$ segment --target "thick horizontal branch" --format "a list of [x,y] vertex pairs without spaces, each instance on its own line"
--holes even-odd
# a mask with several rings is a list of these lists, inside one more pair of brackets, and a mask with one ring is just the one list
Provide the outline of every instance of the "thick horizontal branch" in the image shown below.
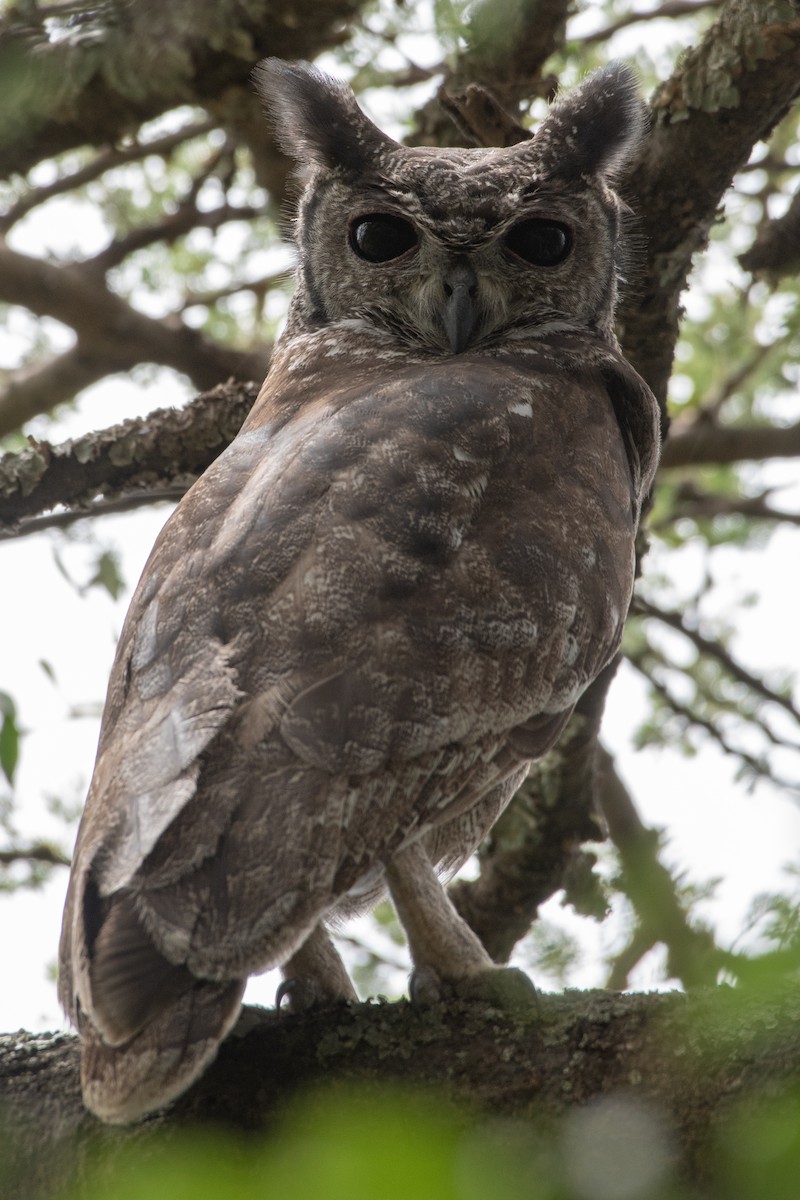
[[698,464],[723,464],[800,456],[800,423],[787,426],[774,425],[752,426],[730,426],[700,420],[685,424],[675,422],[665,443],[661,463],[662,468],[686,467]]
[[[416,1010],[405,1003],[354,1005],[288,1017],[250,1008],[223,1046],[216,1064],[171,1110],[131,1129],[104,1129],[81,1107],[77,1040],[68,1034],[11,1034],[0,1038],[0,1100],[6,1127],[4,1168],[19,1184],[18,1196],[46,1200],[81,1179],[98,1152],[114,1155],[128,1146],[141,1156],[149,1139],[184,1126],[206,1122],[258,1133],[259,1138],[298,1093],[343,1081],[367,1087],[401,1085],[433,1089],[434,1094],[465,1106],[473,1120],[521,1117],[529,1130],[533,1112],[548,1123],[559,1122],[571,1108],[585,1109],[590,1102],[618,1094],[664,1123],[681,1175],[699,1183],[709,1142],[729,1114],[732,1099],[752,1096],[790,1084],[800,1070],[800,1001],[795,987],[768,996],[705,988],[690,999],[680,994],[620,995],[592,992],[540,997],[538,1009],[527,1021],[516,1020],[478,1002]],[[623,1145],[631,1130],[623,1127],[613,1134]]]
[[[58,266],[0,245],[0,301],[24,305],[39,316],[48,315],[75,329],[79,343],[67,356],[62,366],[83,385],[102,374],[128,370],[140,362],[154,362],[186,373],[198,388],[209,388],[227,378],[260,379],[266,370],[266,356],[242,352],[209,341],[202,333],[187,326],[175,317],[158,320],[144,315],[106,287],[104,281],[92,272],[90,263]],[[50,409],[54,401],[51,383],[58,398],[68,398],[54,378],[61,364],[57,359],[38,369],[25,369],[10,378],[0,396],[0,436],[15,429],[30,416]]]
[[[158,410],[146,416],[55,447],[45,443],[0,459],[0,524],[10,527],[59,505],[88,505],[96,495],[114,499],[131,491],[161,493],[167,487],[173,495],[175,484],[202,471],[235,435],[258,391],[253,384],[230,383],[203,394],[181,411]],[[800,455],[800,426],[739,428],[698,423],[683,430],[676,422],[664,449],[663,468],[684,467],[699,463],[723,463]],[[63,368],[78,385],[81,369],[91,369],[77,348],[39,371],[53,371],[52,387],[57,387],[57,372]],[[196,439],[191,428],[195,416],[198,422]]]
[[26,518],[60,505],[86,507],[98,496],[113,498],[145,489],[148,493],[177,485],[185,489],[233,439],[259,392],[256,384],[230,382],[196,398],[190,405],[178,410],[157,410],[144,419],[134,420],[55,446],[42,441],[19,453],[0,458],[0,525],[11,529]]

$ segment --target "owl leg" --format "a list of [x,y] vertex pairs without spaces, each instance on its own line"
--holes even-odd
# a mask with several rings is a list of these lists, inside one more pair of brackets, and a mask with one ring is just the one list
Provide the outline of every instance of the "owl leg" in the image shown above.
[[405,931],[416,973],[434,972],[448,979],[456,979],[493,969],[494,964],[479,939],[456,911],[441,884],[422,844],[417,842],[399,852],[386,868],[386,877],[393,903]]
[[483,999],[515,1012],[528,1012],[535,1003],[535,989],[526,974],[513,968],[500,968],[493,962],[477,936],[456,911],[442,885],[422,844],[418,842],[402,850],[386,868],[386,877],[393,903],[406,934],[414,967],[409,989],[412,1001],[428,1002],[441,996],[441,982],[450,983],[458,995]]
[[279,1009],[283,1000],[288,997],[290,1009],[295,1012],[305,1010],[317,1004],[340,1000],[357,1001],[358,997],[343,963],[323,925],[319,923],[300,947],[282,967],[284,979],[276,994],[276,1005]]

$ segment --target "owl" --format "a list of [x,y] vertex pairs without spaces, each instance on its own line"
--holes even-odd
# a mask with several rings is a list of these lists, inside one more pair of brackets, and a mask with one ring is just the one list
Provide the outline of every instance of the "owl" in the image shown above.
[[77,842],[63,921],[59,994],[82,1039],[82,1086],[86,1106],[106,1122],[130,1122],[174,1099],[200,1075],[235,1022],[248,976],[279,966],[293,1006],[357,998],[328,932],[331,923],[366,909],[388,891],[407,937],[417,988],[428,998],[500,976],[441,885],[484,838],[536,759],[553,745],[583,691],[616,654],[632,591],[636,524],[658,460],[657,406],[649,389],[622,357],[612,327],[625,247],[625,207],[611,185],[644,136],[643,108],[631,70],[619,64],[600,70],[553,106],[532,139],[506,149],[407,149],[380,131],[360,109],[350,88],[308,65],[266,60],[257,81],[284,148],[298,160],[305,182],[296,220],[298,284],[266,381],[238,436],[184,497],[157,540],[130,606],[110,679],[95,768]]

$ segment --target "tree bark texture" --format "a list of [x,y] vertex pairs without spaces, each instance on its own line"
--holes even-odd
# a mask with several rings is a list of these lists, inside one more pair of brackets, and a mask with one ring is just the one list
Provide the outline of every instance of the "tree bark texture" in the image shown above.
[[800,1078],[800,994],[791,988],[762,997],[727,989],[703,989],[694,994],[620,995],[599,991],[540,996],[538,1010],[522,1021],[480,1003],[456,1002],[442,1008],[412,1008],[407,1002],[353,1004],[289,1017],[261,1009],[247,1009],[207,1074],[170,1109],[128,1129],[102,1127],[81,1105],[78,1072],[78,1041],[73,1035],[16,1033],[0,1036],[0,1144],[6,1190],[1,1199],[41,1200],[62,1192],[68,1180],[80,1180],[89,1160],[97,1154],[189,1125],[220,1125],[263,1135],[297,1092],[342,1081],[370,1086],[400,1082],[433,1089],[474,1116],[509,1117],[552,1130],[568,1111],[611,1096],[621,1096],[656,1112],[675,1148],[679,1174],[701,1187],[706,1175],[709,1145],[737,1101],[768,1094]]
[[245,6],[236,0],[174,0],[168,5],[111,0],[90,10],[80,27],[63,30],[61,38],[49,38],[42,18],[32,5],[28,24],[12,20],[0,42],[0,78],[3,82],[4,117],[0,134],[0,175],[24,172],[40,160],[86,144],[112,145],[143,123],[180,104],[215,104],[222,95],[235,109],[237,90],[245,92],[254,110],[258,107],[249,81],[252,65],[268,54],[289,58],[312,57],[345,39],[348,23],[358,15],[359,0],[319,0],[303,7],[302,20],[287,6],[273,0],[254,0]]

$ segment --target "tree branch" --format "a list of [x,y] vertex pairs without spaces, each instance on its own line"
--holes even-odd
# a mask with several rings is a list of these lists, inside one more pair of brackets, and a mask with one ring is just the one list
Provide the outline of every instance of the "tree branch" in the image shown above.
[[629,13],[594,33],[570,40],[580,45],[602,44],[617,33],[631,25],[661,19],[671,19],[683,16],[692,16],[704,10],[719,8],[724,0],[667,0],[655,9]]
[[[458,102],[460,89],[475,85],[489,89],[493,99],[506,110],[507,121],[514,121],[522,99],[540,95],[552,98],[557,83],[552,77],[542,78],[541,72],[548,58],[563,47],[570,8],[569,0],[531,0],[512,6],[498,7],[496,0],[483,0],[471,10],[466,48],[445,80],[447,94]],[[407,141],[412,145],[454,145],[463,141],[460,131],[435,97],[416,113],[414,134]]]
[[752,246],[739,257],[739,262],[744,270],[757,274],[762,274],[773,280],[793,275],[800,269],[800,190],[793,198],[787,210],[781,217],[762,222]]
[[[745,164],[756,141],[766,138],[800,91],[800,17],[777,23],[772,0],[729,0],[699,46],[687,52],[673,76],[660,87],[653,102],[655,126],[626,178],[625,197],[635,212],[648,246],[648,260],[641,278],[622,306],[619,322],[626,354],[663,403],[671,370],[679,318],[679,296],[685,286],[694,253],[704,245],[721,200],[735,172]],[[757,457],[744,452],[737,457]]]
[[195,138],[203,137],[216,127],[216,121],[206,119],[187,124],[174,133],[147,141],[134,141],[130,145],[104,150],[98,153],[83,167],[61,176],[49,184],[32,189],[9,208],[5,214],[0,215],[0,232],[5,233],[32,210],[53,198],[84,186],[98,178],[111,168],[140,160],[151,155],[167,158],[175,148]]
[[669,515],[659,520],[650,519],[649,528],[653,533],[673,528],[676,521],[684,518],[698,520],[729,516],[740,516],[751,521],[783,522],[792,525],[800,525],[800,513],[776,508],[767,502],[776,489],[768,489],[754,496],[717,494],[705,491],[686,480],[678,485],[671,497],[671,511]]
[[157,410],[142,420],[131,421],[55,446],[43,441],[32,444],[29,449],[0,458],[0,525],[12,528],[25,518],[59,505],[87,506],[97,495],[111,500],[143,489],[149,497],[156,490],[186,488],[232,440],[256,398],[258,387],[253,383],[228,383],[198,397],[189,405],[179,410]]
[[760,679],[749,672],[737,662],[722,643],[706,636],[689,624],[682,613],[661,609],[638,595],[633,600],[632,611],[642,616],[652,618],[679,632],[691,642],[701,654],[709,657],[720,664],[729,676],[749,689],[764,700],[783,708],[796,723],[800,724],[800,713],[789,697],[784,696],[770,688]]
[[685,987],[713,985],[725,958],[715,945],[713,936],[708,930],[692,927],[677,894],[672,875],[659,859],[659,835],[642,823],[629,792],[617,772],[612,756],[601,745],[598,749],[598,765],[601,783],[599,791],[600,804],[611,839],[618,851],[622,870],[619,886],[630,900],[637,918],[637,925],[626,948],[615,958],[607,986],[620,989],[628,986],[629,973],[645,953],[659,941],[666,946],[668,954],[668,975],[679,979]]
[[702,402],[694,417],[694,421],[711,422],[717,420],[723,407],[762,366],[773,353],[780,348],[780,343],[770,342],[762,344],[754,343],[744,361],[734,367],[711,385],[703,397]]
[[67,23],[53,31],[44,28],[49,9],[27,6],[25,22],[8,20],[0,46],[0,78],[3,82],[3,124],[0,133],[0,177],[26,171],[37,162],[83,145],[112,145],[146,121],[186,103],[213,106],[221,95],[232,108],[249,107],[255,117],[259,108],[249,79],[253,63],[268,53],[289,59],[310,58],[341,41],[343,31],[362,6],[362,0],[318,0],[304,7],[302,20],[288,20],[283,8],[269,0],[180,0],[159,6],[127,3],[123,0],[108,0],[88,11],[78,32]]
[[0,848],[0,866],[10,866],[19,862],[32,863],[40,863],[50,865],[69,866],[71,861],[70,857],[57,847],[46,843],[38,842],[26,847],[15,847],[4,850]]
[[[402,1003],[318,1009],[293,1017],[247,1008],[209,1071],[170,1109],[128,1129],[102,1127],[81,1105],[77,1038],[67,1034],[10,1034],[0,1038],[0,1099],[4,1112],[4,1168],[25,1200],[50,1200],[68,1188],[75,1196],[99,1153],[109,1157],[109,1180],[114,1179],[114,1158],[127,1146],[139,1157],[148,1155],[154,1137],[189,1127],[224,1126],[261,1137],[297,1094],[344,1083],[374,1090],[376,1084],[432,1090],[467,1109],[471,1121],[521,1118],[529,1130],[534,1112],[547,1123],[549,1147],[558,1145],[565,1114],[618,1095],[654,1113],[666,1123],[680,1175],[699,1184],[708,1174],[708,1149],[729,1114],[732,1098],[762,1095],[792,1084],[800,1070],[800,1004],[795,986],[767,995],[718,989],[700,991],[691,999],[681,994],[619,995],[597,992],[540,996],[538,1015],[524,1024],[478,1002],[424,1010]],[[610,1135],[623,1146],[631,1131],[621,1126]]]
[[465,137],[478,146],[497,146],[508,147],[531,138],[532,134],[503,108],[489,89],[470,83],[461,95],[453,95],[442,85],[437,94],[438,101]]
[[143,507],[149,507],[162,503],[176,503],[187,491],[187,483],[166,487],[155,487],[124,495],[114,500],[99,500],[89,503],[83,508],[51,512],[43,516],[24,518],[13,526],[4,528],[0,524],[0,542],[34,535],[49,529],[66,529],[83,520],[95,520],[100,517],[133,511]]
[[182,324],[177,316],[159,320],[145,316],[112,291],[84,264],[54,265],[0,245],[0,301],[21,304],[39,315],[49,315],[75,329],[79,343],[62,361],[52,360],[43,367],[13,375],[0,393],[0,436],[17,428],[23,420],[53,407],[53,392],[62,399],[68,394],[58,380],[60,365],[82,386],[103,374],[127,370],[141,362],[156,362],[187,374],[198,388],[208,388],[229,377],[244,379],[262,378],[268,356],[242,352],[210,342],[201,333]]
[[[710,717],[704,716],[693,707],[679,700],[662,680],[658,679],[648,665],[647,658],[656,658],[651,646],[646,654],[630,653],[626,655],[627,661],[646,679],[654,693],[663,703],[666,709],[672,712],[686,728],[702,729],[725,754],[738,760],[754,778],[766,780],[792,793],[800,793],[800,783],[778,777],[770,768],[765,760],[730,742],[717,722]],[[761,729],[774,744],[787,745],[774,738],[763,724],[751,716],[750,721]]]
[[734,426],[699,420],[689,422],[675,421],[663,449],[661,467],[665,469],[689,466],[702,463],[723,464],[781,458],[792,458],[800,456],[800,422],[792,425]]
[[164,213],[161,220],[134,229],[113,241],[95,256],[80,265],[98,275],[103,274],[121,262],[130,254],[156,243],[170,244],[197,228],[217,229],[228,222],[239,221],[248,221],[264,215],[262,208],[249,205],[238,206],[225,203],[213,209],[198,211],[192,199],[188,202],[181,203],[173,213]]
[[254,280],[248,280],[236,281],[228,285],[205,292],[196,292],[188,291],[185,295],[181,305],[181,311],[194,306],[212,306],[222,299],[244,292],[252,292],[258,297],[263,297],[272,289],[286,284],[294,277],[294,271],[291,267],[259,277]]

